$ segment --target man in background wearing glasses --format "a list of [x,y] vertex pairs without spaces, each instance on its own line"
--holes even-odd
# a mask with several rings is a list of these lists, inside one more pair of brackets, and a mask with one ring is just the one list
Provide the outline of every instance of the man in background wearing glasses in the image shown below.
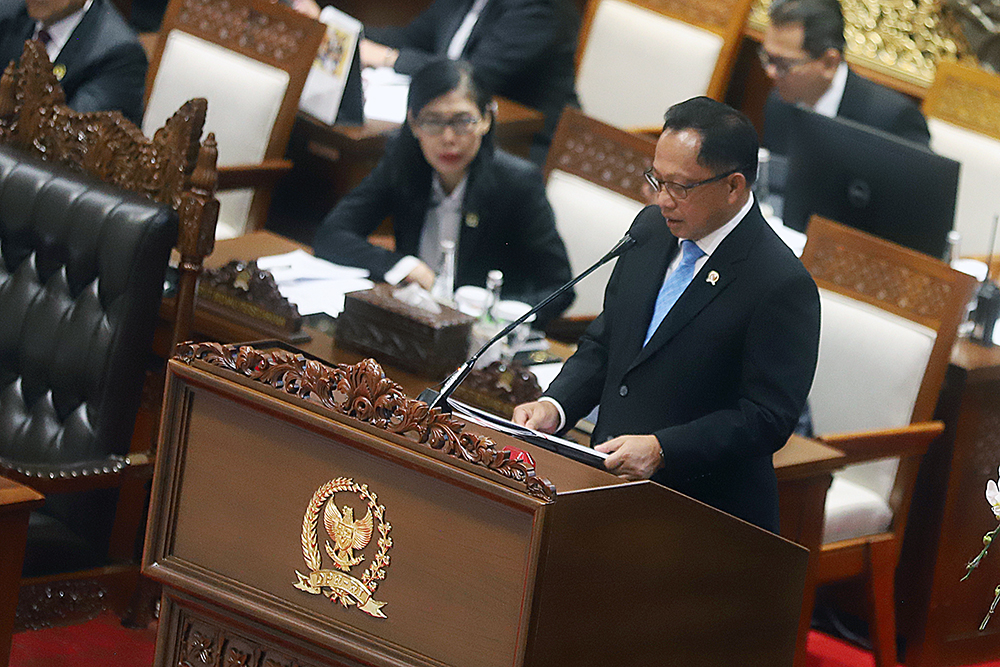
[[758,143],[755,129],[742,113],[702,96],[670,107],[647,179],[656,193],[656,204],[643,209],[631,227],[632,236],[645,239],[618,259],[606,290],[604,308],[580,340],[578,349],[540,400],[516,407],[513,421],[547,432],[559,432],[601,405],[591,444],[610,455],[604,463],[608,471],[630,480],[651,479],[773,532],[778,530],[778,497],[771,455],[786,443],[804,406],[816,366],[819,332],[819,301],[816,286],[801,263],[765,222],[750,190],[756,176]]
[[840,116],[927,146],[929,139],[927,124],[917,106],[907,97],[855,74],[844,61],[844,20],[838,0],[776,0],[769,9],[769,22],[759,54],[766,73],[774,84],[765,107],[763,146],[776,154],[787,155],[787,132],[790,125],[793,105],[804,107],[828,117]]

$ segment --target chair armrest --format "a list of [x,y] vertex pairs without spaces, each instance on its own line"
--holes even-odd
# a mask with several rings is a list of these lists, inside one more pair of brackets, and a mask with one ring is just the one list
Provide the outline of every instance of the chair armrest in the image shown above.
[[898,456],[904,458],[924,455],[929,445],[944,431],[944,424],[938,420],[913,424],[900,428],[853,433],[824,435],[817,438],[823,442],[842,451],[846,454],[845,464],[850,464]]
[[68,493],[86,490],[119,487],[127,479],[152,477],[154,462],[154,457],[148,452],[130,454],[126,457],[112,455],[105,459],[64,464],[23,463],[0,458],[0,473],[43,494]]
[[286,159],[270,159],[255,164],[233,165],[218,167],[218,180],[217,191],[248,187],[259,187],[272,186],[283,176],[291,170],[293,163]]

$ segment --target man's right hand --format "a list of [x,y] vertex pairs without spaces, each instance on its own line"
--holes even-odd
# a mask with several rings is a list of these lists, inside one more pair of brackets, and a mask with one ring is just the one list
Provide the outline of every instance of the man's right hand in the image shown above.
[[548,401],[535,401],[515,406],[512,421],[523,426],[547,433],[554,433],[560,425],[560,413],[554,404]]

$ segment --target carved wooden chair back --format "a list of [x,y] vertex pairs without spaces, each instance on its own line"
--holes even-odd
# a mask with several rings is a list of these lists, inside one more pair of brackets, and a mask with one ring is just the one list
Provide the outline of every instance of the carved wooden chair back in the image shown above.
[[932,419],[959,325],[975,285],[974,278],[949,267],[945,262],[814,215],[810,222],[802,261],[820,288],[822,320],[819,360],[810,401],[815,430],[821,439],[846,452],[849,465],[836,473],[826,497],[822,547],[817,557],[816,582],[825,583],[862,575],[867,576],[877,666],[895,666],[895,631],[893,578],[911,499],[923,453],[944,426]]
[[[0,144],[87,175],[174,208],[178,219],[177,253],[179,257],[178,308],[168,334],[174,343],[187,339],[191,328],[197,279],[204,257],[212,251],[218,203],[214,197],[216,180],[214,139],[210,134],[202,145],[200,139],[207,104],[202,98],[185,103],[150,140],[118,112],[78,113],[68,108],[41,43],[29,41],[17,66],[9,65],[0,79]],[[48,495],[119,488],[115,520],[108,557],[112,561],[126,564],[86,572],[82,581],[76,576],[66,578],[74,596],[108,596],[123,605],[138,576],[133,558],[137,532],[143,524],[143,509],[152,466],[150,437],[127,439],[132,431],[128,423],[123,429],[125,442],[113,442],[108,448],[115,453],[104,460],[51,464],[44,475],[33,473],[31,468],[4,468],[4,472]],[[143,391],[143,400],[157,412],[162,393],[153,388]],[[129,360],[138,373],[146,374],[146,357]],[[37,599],[22,592],[27,605],[45,602],[44,590]],[[53,585],[47,578],[41,589]],[[51,610],[58,615],[66,610]],[[69,465],[59,472],[59,465]]]
[[17,67],[9,66],[0,80],[0,143],[14,146],[26,152],[88,173],[102,180],[168,205],[178,213],[179,225],[177,248],[180,258],[177,315],[173,323],[172,340],[174,344],[186,339],[190,332],[197,278],[201,271],[203,259],[213,250],[218,203],[214,197],[217,175],[215,169],[216,151],[214,137],[210,134],[202,145],[200,140],[206,112],[206,100],[196,99],[185,102],[150,139],[117,112],[78,113],[63,105],[64,98],[41,43],[29,42]]
[[[802,260],[820,289],[824,318],[817,372],[810,398],[815,430],[822,437],[835,434],[871,432],[931,421],[947,368],[952,347],[974,285],[973,278],[936,259],[814,215],[811,219]],[[904,502],[908,502],[909,471],[902,468],[894,475],[894,467],[884,467],[869,473],[882,479],[867,485],[881,493],[892,512],[892,525],[897,528],[905,522]],[[849,470],[841,474],[847,480],[855,477]]]
[[989,244],[994,216],[1000,213],[1000,203],[996,200],[995,175],[1000,172],[1000,75],[952,62],[943,62],[938,67],[935,78],[922,105],[931,135],[931,148],[938,153],[959,161],[961,165],[955,215],[955,228],[961,235],[960,253],[964,256],[987,256],[990,252]]
[[[544,170],[548,198],[555,212],[557,228],[566,245],[573,274],[580,273],[600,258],[628,229],[635,216],[645,205],[643,172],[652,165],[655,142],[647,137],[632,134],[589,117],[577,110],[567,108],[561,118],[551,145]],[[576,285],[577,298],[563,317],[578,321],[590,321],[601,311],[604,291],[613,266],[607,265]]]
[[220,189],[231,190],[220,194],[221,209],[217,234],[223,239],[264,226],[274,184],[291,166],[284,158],[302,90],[326,27],[274,0],[231,0],[222,4],[211,0],[170,0],[147,75],[146,109],[143,127],[147,133],[159,126],[184,101],[197,97],[209,100],[205,130],[216,134],[220,168]]
[[751,4],[749,0],[589,0],[582,26],[577,53],[577,88],[582,106],[594,118],[628,130],[658,131],[665,111],[671,105],[697,95],[705,95],[721,101],[725,94]]

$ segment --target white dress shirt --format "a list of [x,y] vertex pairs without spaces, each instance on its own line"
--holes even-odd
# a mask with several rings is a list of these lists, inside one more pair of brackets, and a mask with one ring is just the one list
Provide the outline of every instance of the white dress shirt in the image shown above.
[[422,229],[418,253],[419,258],[408,255],[399,260],[384,276],[385,282],[391,285],[397,284],[403,279],[422,261],[436,273],[440,272],[442,259],[441,250],[441,241],[453,241],[457,253],[464,198],[468,177],[464,177],[451,193],[445,193],[436,172],[432,178],[430,202]]

